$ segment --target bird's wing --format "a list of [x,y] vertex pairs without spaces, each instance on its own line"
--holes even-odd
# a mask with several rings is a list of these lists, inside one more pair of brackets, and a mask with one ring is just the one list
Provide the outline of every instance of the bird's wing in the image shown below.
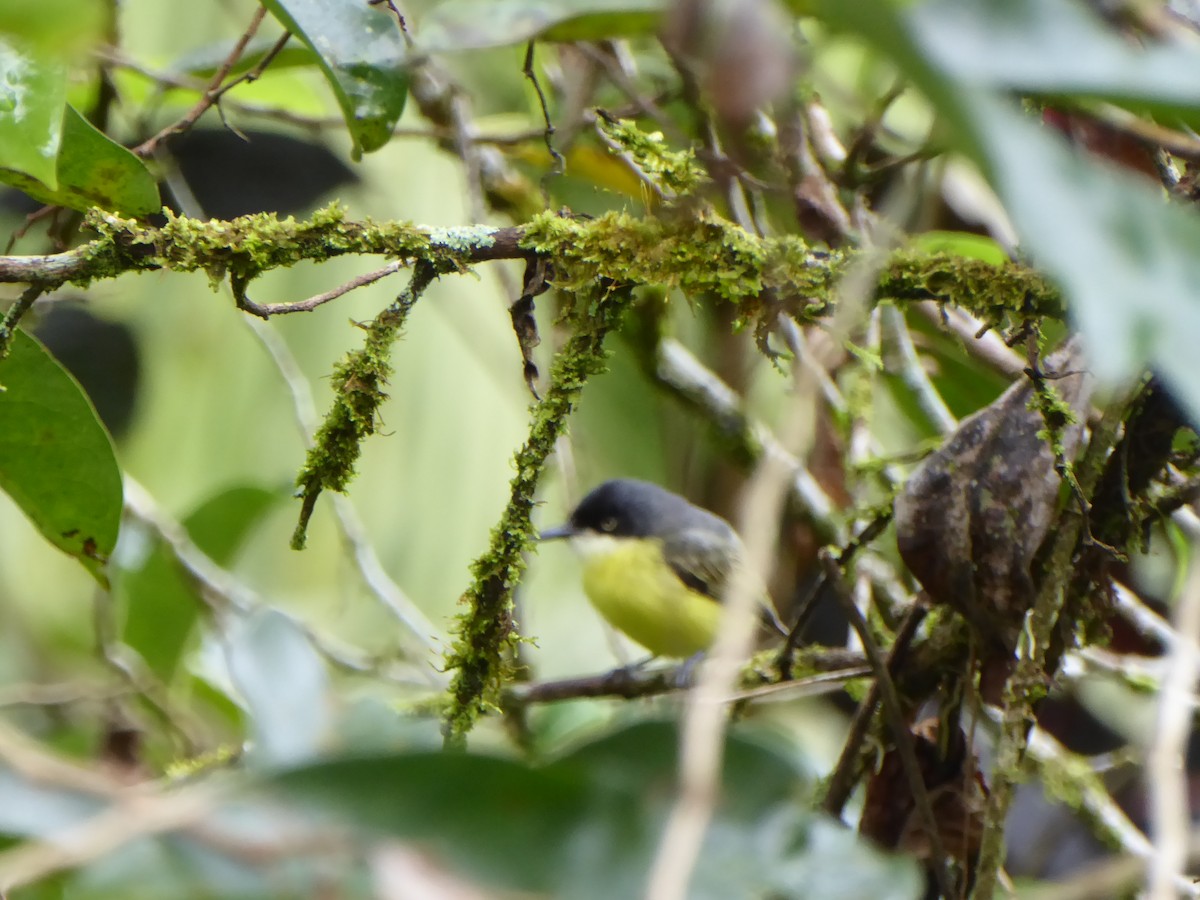
[[[663,543],[664,557],[675,574],[690,588],[719,602],[734,566],[744,560],[744,550],[738,537],[731,530],[728,534],[698,529],[686,529]],[[760,590],[759,614],[763,625],[783,635],[788,633],[771,603],[765,585]]]
[[741,558],[741,544],[732,533],[725,535],[710,530],[684,529],[663,543],[663,550],[665,559],[677,576],[690,588],[708,597],[719,600],[735,561]]

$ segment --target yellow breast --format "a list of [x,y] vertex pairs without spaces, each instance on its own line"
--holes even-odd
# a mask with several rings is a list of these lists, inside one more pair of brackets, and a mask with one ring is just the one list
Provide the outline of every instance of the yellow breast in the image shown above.
[[708,648],[715,639],[721,612],[717,602],[688,588],[664,562],[659,543],[649,540],[591,538],[585,546],[577,546],[584,558],[583,583],[585,591],[593,605],[608,622],[656,655],[684,658]]

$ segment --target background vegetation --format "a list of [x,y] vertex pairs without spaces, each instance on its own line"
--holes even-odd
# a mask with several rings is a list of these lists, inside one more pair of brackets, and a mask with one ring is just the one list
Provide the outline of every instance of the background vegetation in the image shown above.
[[[748,897],[1103,896],[1191,894],[1190,744],[1200,593],[1193,571],[1200,329],[1200,224],[1194,208],[1200,50],[1189,4],[1000,0],[769,2],[765,0],[278,0],[167,4],[143,0],[0,0],[0,282],[7,311],[0,331],[0,890],[4,896]],[[736,521],[764,569],[792,640],[759,638],[759,654],[723,640],[689,692],[678,689],[673,666],[620,670],[638,655],[587,606],[567,550],[532,542],[594,484],[616,475],[653,479]]]

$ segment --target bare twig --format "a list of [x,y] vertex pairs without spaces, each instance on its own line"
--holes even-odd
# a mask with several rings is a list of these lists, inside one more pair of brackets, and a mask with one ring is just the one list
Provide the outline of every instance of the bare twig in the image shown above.
[[[338,115],[307,115],[280,107],[232,99],[226,96],[226,90],[235,85],[231,83],[221,91],[220,106],[240,115],[273,120],[312,130],[345,129],[345,117]],[[132,72],[163,88],[202,92],[207,91],[207,81],[176,73],[158,70],[126,57],[114,48],[102,48],[95,53],[108,66]],[[469,137],[473,143],[500,146],[515,146],[543,138],[544,129],[528,128],[510,133],[476,134]],[[454,141],[452,129],[436,124],[428,126],[396,125],[392,131],[393,138],[441,141]]]
[[[1077,793],[1081,809],[1088,814],[1092,828],[1098,830],[1101,837],[1113,842],[1145,865],[1154,857],[1154,846],[1128,817],[1104,787],[1099,778],[1089,775],[1081,778],[1079,773],[1091,771],[1090,762],[1073,754],[1047,733],[1035,727],[1029,737],[1029,757],[1043,772],[1047,781],[1069,783]],[[1186,894],[1195,889],[1191,879],[1181,875],[1174,883],[1175,889]],[[995,717],[989,714],[988,721],[996,721]]]
[[[861,748],[867,736],[878,705],[883,687],[877,678],[859,705],[847,734],[838,760],[828,780],[822,807],[829,815],[839,819],[843,809],[860,775]],[[890,677],[894,676],[902,664],[918,628],[925,617],[926,609],[920,605],[913,605],[898,631],[883,668]]]
[[[609,697],[628,699],[653,696],[678,691],[680,683],[680,667],[645,670],[626,666],[597,675],[536,683],[512,685],[505,698],[510,702],[523,705],[558,702],[571,699]],[[791,681],[772,684],[759,684],[761,676],[754,668],[743,672],[739,679],[746,687],[737,689],[726,698],[726,702],[778,695],[795,696],[835,689],[847,681],[869,673],[862,656],[837,648],[806,648],[804,664],[807,669],[816,670],[819,674]]]
[[[781,452],[763,452],[749,484],[737,523],[746,545],[746,564],[737,570],[727,593],[718,636],[685,708],[681,737],[679,789],[651,870],[646,894],[652,900],[680,900],[685,897],[718,794],[726,724],[725,708],[740,660],[749,652],[754,626],[754,605],[762,584],[767,581],[778,536],[784,499],[796,484],[796,456],[811,437],[809,420],[816,391],[816,380],[809,369],[795,362],[792,368],[794,394],[784,416],[781,435],[776,445]],[[864,310],[865,281],[852,277],[864,270],[842,281],[842,301],[830,329],[836,335],[846,334]]]
[[725,438],[735,440],[755,461],[765,456],[780,459],[791,472],[790,499],[817,528],[823,539],[843,542],[846,536],[845,525],[840,521],[835,505],[803,463],[785,447],[766,426],[749,418],[743,410],[741,398],[723,381],[680,343],[672,338],[665,338],[658,343],[655,377],[660,384],[700,411]]
[[991,331],[986,331],[983,323],[962,309],[930,301],[916,303],[917,310],[926,319],[958,336],[969,353],[999,372],[1012,379],[1022,377],[1028,364],[1026,360],[1007,346],[999,336]]
[[136,839],[172,831],[193,824],[214,810],[222,793],[206,783],[167,793],[152,793],[134,789],[115,794],[113,804],[88,820],[55,834],[53,841],[26,843],[0,853],[0,891],[9,891],[32,883],[55,873],[97,860]]
[[523,73],[528,81],[532,84],[537,96],[545,125],[543,134],[546,148],[554,163],[552,170],[547,175],[561,175],[565,170],[565,158],[555,147],[553,141],[555,129],[551,119],[545,94],[536,73],[534,66],[534,55],[536,42],[530,41],[527,45],[523,68]]
[[273,315],[311,311],[356,289],[368,285],[400,271],[408,265],[405,261],[396,260],[383,267],[358,276],[335,288],[302,301],[289,303],[257,304],[244,297],[241,301],[241,308],[262,319],[267,319]]
[[1145,602],[1130,589],[1121,583],[1113,583],[1113,592],[1117,612],[1142,635],[1167,647],[1173,646],[1176,636],[1169,623],[1153,610],[1148,607]]
[[[1191,574],[1179,599],[1174,618],[1175,641],[1168,648],[1168,666],[1160,692],[1155,736],[1147,762],[1147,772],[1154,851],[1147,875],[1147,896],[1155,900],[1169,900],[1177,896],[1176,886],[1184,875],[1191,819],[1188,803],[1189,792],[1185,761],[1187,741],[1192,729],[1193,707],[1190,701],[1200,669],[1200,648],[1196,645],[1200,634],[1200,565],[1193,563]],[[1200,896],[1200,888],[1193,888],[1191,896]]]
[[957,426],[957,421],[932,383],[918,356],[902,311],[894,306],[888,305],[882,308],[884,322],[890,333],[893,344],[899,353],[901,365],[900,374],[906,386],[912,393],[931,424],[943,435],[950,434]]
[[821,556],[828,579],[837,588],[836,593],[852,627],[858,635],[875,675],[874,687],[882,704],[913,799],[930,845],[932,858],[930,862],[939,888],[944,898],[955,898],[954,883],[948,868],[948,857],[941,838],[941,832],[917,756],[910,726],[905,716],[901,698],[889,671],[888,663],[873,636],[865,618],[846,589],[841,571],[832,555],[825,553]]
[[168,138],[191,128],[199,119],[219,98],[223,92],[221,86],[223,81],[241,57],[246,47],[265,17],[267,11],[265,6],[260,6],[256,11],[250,24],[239,38],[226,58],[218,68],[201,98],[183,117],[165,128],[133,149],[134,154],[143,157],[153,156],[161,143]]
[[0,708],[26,706],[51,707],[108,701],[129,695],[133,688],[115,683],[98,683],[93,679],[86,682],[68,682],[52,684],[14,684],[0,688]]
[[[679,792],[666,825],[648,881],[647,896],[653,900],[683,900],[719,793],[726,721],[725,710],[741,660],[749,654],[754,630],[754,609],[761,584],[767,582],[783,505],[793,471],[782,456],[764,456],[749,484],[737,525],[746,545],[746,563],[734,573],[724,599],[721,627],[695,687],[689,694],[682,725]],[[782,444],[786,448],[800,446],[807,432],[805,409],[811,401],[811,380],[796,369],[797,388]]]
[[[150,494],[132,478],[125,475],[126,513],[150,529],[169,549],[206,604],[218,628],[224,628],[230,614],[249,615],[263,605],[254,591],[216,563],[193,542],[182,525],[162,509]],[[297,622],[297,626],[325,659],[338,668],[355,673],[368,673],[398,683],[411,684],[413,680],[381,669],[374,660],[357,655],[335,645],[304,624]]]
[[0,760],[4,767],[14,772],[28,782],[103,797],[113,796],[122,787],[111,777],[97,770],[91,769],[53,753],[6,722],[0,720]]

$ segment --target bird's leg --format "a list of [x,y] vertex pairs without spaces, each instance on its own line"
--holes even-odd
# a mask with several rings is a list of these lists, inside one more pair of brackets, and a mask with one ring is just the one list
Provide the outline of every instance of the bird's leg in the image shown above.
[[694,685],[696,670],[705,657],[706,651],[699,651],[686,659],[678,666],[674,678],[676,690],[686,690]]

